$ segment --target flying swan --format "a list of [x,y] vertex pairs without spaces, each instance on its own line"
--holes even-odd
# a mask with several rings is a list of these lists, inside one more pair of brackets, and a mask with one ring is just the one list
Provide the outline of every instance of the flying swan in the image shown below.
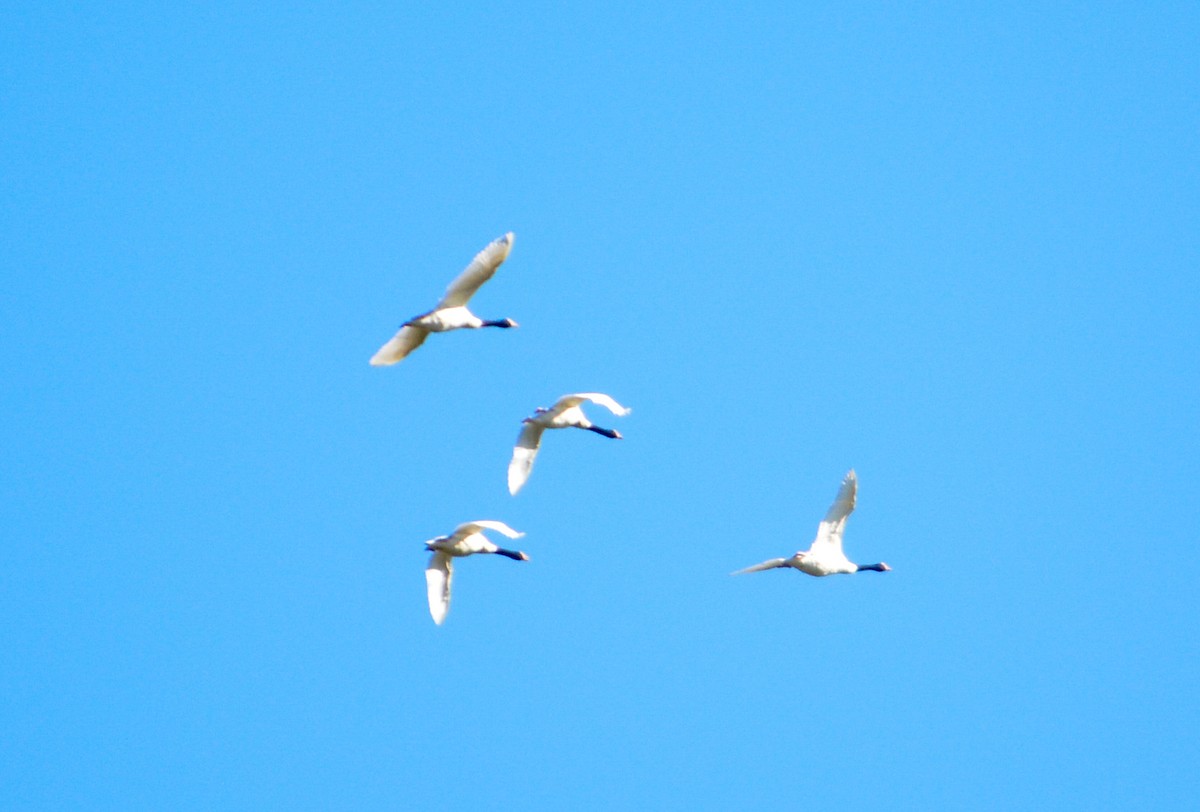
[[631,410],[623,407],[607,395],[599,393],[579,393],[562,396],[551,408],[538,407],[532,417],[525,418],[508,469],[508,486],[511,494],[516,495],[530,475],[545,430],[573,427],[588,430],[612,439],[621,439],[621,434],[615,430],[598,427],[586,417],[581,407],[583,402],[591,402],[603,406],[617,416],[628,415]]
[[466,307],[469,300],[484,283],[491,278],[510,253],[515,235],[510,232],[490,243],[478,253],[472,261],[449,286],[440,302],[433,310],[406,321],[395,335],[377,351],[370,361],[372,366],[385,366],[397,363],[422,344],[431,332],[443,332],[455,329],[489,327],[511,328],[519,326],[514,320],[507,318],[500,320],[481,320]]
[[426,570],[427,594],[430,613],[435,623],[441,626],[449,609],[453,571],[452,559],[481,553],[497,554],[519,561],[529,561],[527,553],[500,548],[486,537],[482,531],[488,529],[498,532],[513,540],[524,535],[499,521],[481,520],[459,525],[451,535],[434,538],[425,543],[425,550],[433,552]]
[[847,519],[855,507],[857,484],[856,473],[852,468],[844,478],[836,498],[819,527],[816,538],[807,551],[799,551],[789,558],[777,558],[737,571],[734,575],[777,568],[792,568],[813,576],[826,576],[834,574],[849,574],[865,570],[881,572],[892,570],[886,563],[858,565],[848,560],[843,552],[842,541],[843,533]]

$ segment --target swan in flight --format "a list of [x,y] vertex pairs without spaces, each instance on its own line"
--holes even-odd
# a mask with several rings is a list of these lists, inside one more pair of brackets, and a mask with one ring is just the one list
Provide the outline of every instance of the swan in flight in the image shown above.
[[886,563],[859,565],[849,561],[843,553],[842,542],[843,533],[847,519],[855,507],[857,486],[856,473],[852,468],[846,475],[834,501],[820,525],[815,539],[808,550],[796,552],[792,557],[772,559],[733,573],[734,575],[777,568],[792,568],[813,576],[825,576],[835,574],[848,574],[866,570],[881,572],[892,570]]
[[588,430],[612,439],[621,439],[621,434],[615,430],[598,427],[590,422],[581,408],[581,403],[590,402],[603,406],[617,416],[628,415],[631,410],[623,407],[607,395],[596,393],[579,393],[562,396],[551,408],[537,407],[534,415],[523,420],[523,427],[519,435],[508,470],[508,486],[511,494],[516,495],[530,475],[540,444],[544,430],[573,427]]
[[519,326],[510,318],[499,320],[481,320],[467,309],[467,302],[485,282],[491,278],[510,253],[514,240],[514,234],[510,232],[490,243],[478,253],[472,261],[449,286],[441,300],[433,310],[406,321],[395,335],[377,351],[370,361],[372,366],[386,366],[399,362],[423,343],[431,332],[443,332],[455,329],[489,327],[511,328]]
[[430,613],[435,623],[441,626],[449,609],[453,571],[452,559],[480,553],[498,554],[518,561],[529,561],[527,553],[500,548],[484,535],[483,530],[491,529],[513,540],[524,535],[499,521],[481,520],[459,525],[450,536],[439,536],[425,543],[426,550],[433,552],[426,570],[427,592]]

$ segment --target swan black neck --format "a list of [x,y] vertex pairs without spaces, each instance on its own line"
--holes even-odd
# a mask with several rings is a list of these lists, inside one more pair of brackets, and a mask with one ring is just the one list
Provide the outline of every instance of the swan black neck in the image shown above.
[[880,572],[890,571],[890,568],[886,564],[880,563],[875,564],[861,565],[857,567],[858,571],[862,571],[866,570]]
[[620,439],[621,435],[617,431],[592,425],[587,427],[588,430],[612,439]]
[[521,561],[528,560],[527,556],[521,552],[504,549],[496,549],[496,554],[504,556],[511,559]]

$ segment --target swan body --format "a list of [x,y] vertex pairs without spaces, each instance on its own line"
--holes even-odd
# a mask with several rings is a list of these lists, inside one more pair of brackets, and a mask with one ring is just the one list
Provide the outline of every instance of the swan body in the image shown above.
[[459,525],[449,536],[440,536],[425,543],[426,550],[432,552],[426,571],[427,595],[430,613],[435,623],[441,626],[449,610],[453,572],[453,559],[476,554],[496,554],[520,561],[529,561],[528,555],[521,551],[513,551],[499,547],[485,536],[483,530],[494,530],[513,540],[524,535],[501,522],[492,520],[480,520]]
[[492,277],[510,253],[515,237],[513,233],[509,232],[491,243],[478,253],[472,261],[449,286],[438,305],[433,310],[407,320],[395,335],[378,350],[369,362],[374,366],[392,365],[399,362],[424,342],[430,333],[467,328],[496,327],[507,328],[518,327],[517,323],[511,319],[489,321],[481,319],[468,309],[467,303],[479,288]]
[[547,429],[580,428],[614,439],[622,439],[620,432],[595,426],[583,412],[582,403],[591,402],[604,407],[617,416],[628,415],[631,410],[622,406],[609,396],[601,393],[579,393],[562,396],[551,408],[538,407],[533,416],[524,419],[508,470],[508,486],[511,494],[515,495],[527,481],[540,446],[543,433]]
[[815,539],[807,551],[799,551],[789,558],[775,558],[738,571],[734,575],[778,568],[792,568],[809,575],[820,577],[837,574],[850,574],[865,570],[884,572],[892,569],[886,563],[859,565],[850,561],[843,552],[842,539],[846,522],[856,503],[857,481],[855,472],[852,468],[845,476],[834,501],[820,525]]

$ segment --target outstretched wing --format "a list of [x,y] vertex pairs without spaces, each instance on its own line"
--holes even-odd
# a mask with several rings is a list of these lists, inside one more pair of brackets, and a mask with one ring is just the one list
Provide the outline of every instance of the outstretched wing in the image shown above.
[[524,533],[515,530],[502,522],[494,520],[480,520],[461,524],[456,528],[452,538],[459,539],[479,532],[484,529],[489,529],[500,533],[511,539],[522,537]]
[[604,407],[617,416],[625,416],[632,410],[622,406],[609,396],[601,393],[576,393],[562,396],[550,410],[555,413],[560,413],[566,409],[577,406],[585,401],[589,401]]
[[782,568],[787,566],[785,558],[776,558],[730,573],[733,575],[762,571],[777,568]]
[[431,616],[436,624],[441,625],[446,617],[450,602],[453,568],[451,556],[444,552],[438,551],[431,556],[426,572],[427,590],[428,603]]
[[472,261],[449,286],[438,305],[438,309],[465,305],[480,287],[493,276],[495,272],[508,256],[515,238],[514,233],[510,232],[492,242],[477,254]]
[[541,439],[544,432],[544,427],[537,423],[530,422],[524,424],[516,443],[508,470],[508,487],[511,495],[515,495],[523,487],[531,472],[540,444]]
[[835,550],[838,555],[843,556],[842,541],[845,524],[856,503],[857,480],[855,471],[851,469],[844,477],[836,497],[819,527],[817,537],[813,544],[814,551],[819,545],[826,545]]
[[428,331],[418,327],[410,326],[404,326],[386,343],[382,346],[370,360],[370,364],[374,366],[392,365],[400,361],[424,342],[428,336]]

